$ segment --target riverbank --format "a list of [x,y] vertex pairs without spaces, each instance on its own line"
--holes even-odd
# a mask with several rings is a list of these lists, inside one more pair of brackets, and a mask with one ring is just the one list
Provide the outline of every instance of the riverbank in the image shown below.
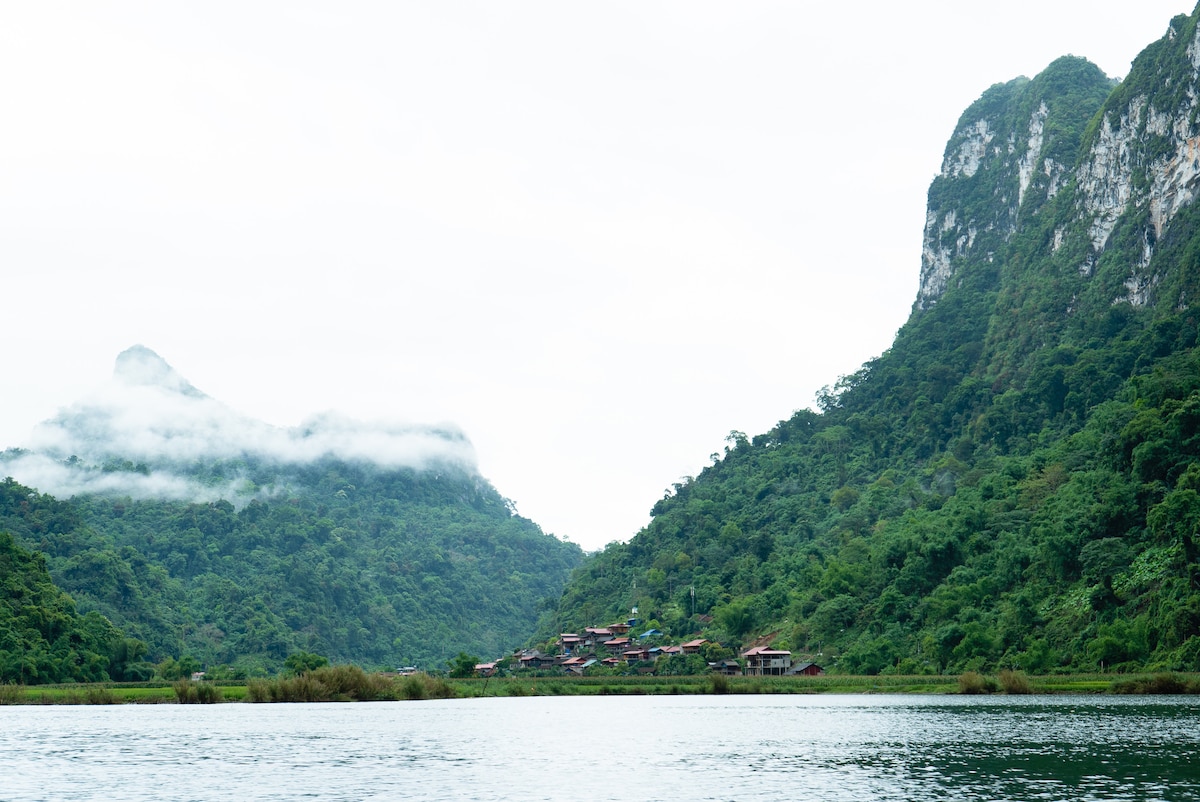
[[1200,673],[1142,674],[1106,674],[990,677],[981,675],[945,676],[867,676],[827,675],[815,677],[728,677],[711,675],[667,677],[535,677],[448,679],[420,674],[406,678],[335,669],[299,677],[256,680],[249,682],[179,682],[113,683],[31,686],[0,685],[0,704],[165,704],[232,702],[392,701],[457,698],[587,695],[809,694],[915,694],[926,695],[976,693],[1045,694],[1200,693]]

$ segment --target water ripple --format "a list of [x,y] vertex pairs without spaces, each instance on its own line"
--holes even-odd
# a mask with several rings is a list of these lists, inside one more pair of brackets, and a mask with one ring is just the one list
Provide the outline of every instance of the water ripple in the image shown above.
[[0,707],[0,801],[54,800],[336,800],[520,800],[563,796],[575,800],[607,800],[630,792],[679,800],[743,800],[768,796],[824,802],[882,800],[1107,800],[1200,802],[1200,707],[1195,700],[1038,697],[1018,700],[939,697],[564,697],[358,704],[74,707]]

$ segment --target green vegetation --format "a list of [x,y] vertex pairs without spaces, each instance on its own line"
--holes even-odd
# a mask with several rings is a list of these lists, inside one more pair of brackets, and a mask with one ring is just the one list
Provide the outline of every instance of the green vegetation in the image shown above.
[[405,677],[366,673],[354,666],[338,665],[300,675],[251,680],[247,684],[203,682],[46,685],[40,686],[0,685],[0,705],[27,704],[195,704],[229,702],[275,703],[298,702],[407,701],[496,697],[557,696],[781,694],[904,694],[908,695],[993,694],[1200,694],[1200,674],[1177,673],[1131,674],[1115,679],[1110,675],[1063,675],[1032,677],[1004,670],[996,677],[968,671],[962,675],[870,676],[828,675],[813,677],[678,676],[534,677],[495,679],[448,679],[421,673]]
[[[983,126],[998,146],[985,149],[977,170],[941,175],[930,188],[930,211],[949,258],[953,278],[917,308],[888,351],[820,395],[818,411],[801,410],[763,435],[730,434],[724,453],[694,479],[679,483],[653,506],[651,523],[626,544],[613,544],[575,572],[556,611],[543,620],[541,638],[639,610],[643,622],[679,638],[700,631],[707,639],[735,645],[768,642],[843,675],[967,675],[970,687],[989,690],[988,672],[1194,671],[1200,668],[1200,351],[1193,308],[1200,257],[1200,210],[1188,205],[1157,236],[1143,201],[1128,205],[1100,255],[1091,252],[1091,217],[1081,212],[1077,167],[1099,136],[1098,112],[1121,113],[1134,95],[1149,93],[1157,108],[1197,129],[1189,94],[1193,69],[1185,52],[1197,26],[1195,17],[1172,22],[1172,34],[1140,58],[1125,84],[1114,90],[1095,67],[1079,59],[1061,59],[1036,78],[995,86],[965,114],[947,149],[948,164]],[[1146,136],[1131,142],[1129,189],[1136,197],[1164,143]],[[1041,151],[1026,154],[1035,116],[1045,110]],[[1021,203],[1021,159],[1034,166]]]
[[[427,698],[544,693],[827,692],[831,689],[1029,693],[1055,691],[1188,692],[1195,681],[1175,672],[1200,671],[1200,329],[1193,303],[1200,294],[1200,207],[1172,179],[1199,167],[1185,154],[1200,135],[1200,92],[1189,52],[1200,9],[1141,55],[1118,87],[1082,58],[1060,58],[1038,76],[995,85],[965,112],[946,148],[945,168],[929,188],[928,258],[919,301],[889,350],[821,393],[816,404],[754,437],[731,431],[726,447],[700,475],[677,484],[654,504],[649,526],[589,559],[524,519],[480,477],[458,469],[390,470],[331,460],[308,466],[270,464],[246,457],[187,467],[187,478],[218,488],[237,481],[261,493],[247,504],[156,502],[96,496],[59,501],[6,480],[0,487],[0,582],[0,680],[32,685],[67,680],[173,680],[177,699],[202,701],[192,673],[229,681],[289,672],[240,687],[255,700]],[[520,642],[548,642],[560,633],[627,617],[635,607],[642,626],[678,639],[698,634],[731,652],[750,643],[785,648],[831,672],[818,678],[713,678],[686,657],[662,665],[673,676],[625,677],[646,665],[595,671],[600,676],[469,679],[478,655],[503,656]],[[451,679],[419,675],[384,681],[328,662],[386,666],[448,666]],[[85,470],[149,474],[154,468],[117,457]]]
[[544,534],[479,477],[450,469],[424,473],[329,461],[308,467],[250,464],[196,466],[196,472],[214,480],[249,472],[257,485],[279,489],[271,501],[253,501],[239,510],[226,501],[202,504],[93,496],[61,501],[8,481],[0,482],[0,531],[10,531],[22,545],[39,551],[54,580],[95,623],[126,634],[120,655],[109,646],[92,650],[105,658],[92,669],[26,668],[0,677],[25,682],[71,679],[148,680],[157,662],[161,678],[176,679],[202,669],[232,678],[270,675],[292,655],[303,653],[387,668],[408,664],[439,666],[460,648],[486,654],[507,652],[528,637],[543,599],[555,599],[569,572],[583,557],[578,547]]
[[252,680],[247,686],[247,698],[253,702],[306,702],[395,700],[399,697],[397,685],[391,677],[379,674],[368,674],[358,667],[350,665],[324,666],[289,677],[282,677],[269,680]]
[[94,612],[82,616],[77,613],[74,602],[52,583],[43,555],[29,552],[16,544],[10,535],[0,532],[0,683],[32,684],[74,681],[85,682],[108,679],[111,674],[125,674],[139,647],[128,643],[108,621]]

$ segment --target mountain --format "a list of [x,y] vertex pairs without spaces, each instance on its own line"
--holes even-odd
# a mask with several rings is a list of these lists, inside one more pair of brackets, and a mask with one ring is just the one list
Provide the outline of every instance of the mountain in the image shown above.
[[529,637],[545,599],[554,599],[583,553],[524,518],[477,471],[470,442],[456,428],[362,422],[324,414],[288,430],[243,417],[197,389],[152,351],[137,345],[118,356],[112,382],[39,427],[27,449],[11,449],[0,456],[0,529],[43,555],[54,582],[73,597],[81,612],[100,614],[127,637],[144,643],[147,660],[188,659],[233,673],[258,674],[275,670],[296,650],[380,668],[414,664],[435,669],[461,650],[488,654],[506,651]]
[[1164,37],[1141,52],[1124,81],[1116,84],[1083,58],[1062,57],[1037,76],[994,85],[961,115],[929,191],[919,290],[910,316],[888,351],[820,393],[817,411],[803,410],[754,438],[732,431],[724,455],[654,504],[651,523],[626,544],[613,545],[576,571],[542,636],[626,616],[635,605],[648,626],[735,643],[769,643],[857,672],[951,672],[1016,667],[1031,671],[1151,668],[1200,670],[1200,588],[1196,536],[1200,521],[1200,371],[1195,302],[1200,285],[1200,46],[1196,13],[1172,19]]

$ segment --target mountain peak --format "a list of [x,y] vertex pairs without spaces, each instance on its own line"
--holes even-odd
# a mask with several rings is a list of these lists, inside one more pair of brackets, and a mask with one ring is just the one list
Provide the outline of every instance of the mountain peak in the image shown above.
[[194,398],[204,398],[206,395],[192,385],[168,363],[154,351],[138,343],[117,355],[114,370],[114,379],[121,384],[128,386],[147,386],[154,387]]

